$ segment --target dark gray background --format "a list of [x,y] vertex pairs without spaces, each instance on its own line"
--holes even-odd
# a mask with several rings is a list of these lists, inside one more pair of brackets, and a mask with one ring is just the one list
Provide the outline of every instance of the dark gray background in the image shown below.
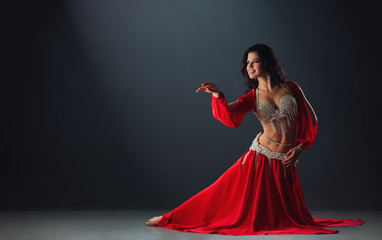
[[211,112],[211,98],[209,94],[194,92],[203,81],[215,82],[231,102],[244,94],[245,89],[239,69],[242,55],[246,48],[256,43],[264,43],[272,47],[290,80],[298,83],[315,110],[319,120],[319,134],[315,145],[301,156],[298,168],[308,208],[316,210],[381,210],[381,136],[380,109],[381,53],[380,8],[375,1],[259,1],[176,0],[158,1],[139,0],[133,1],[68,0],[64,1],[1,1],[1,67],[1,189],[0,208],[4,210],[69,209],[173,209],[212,183],[233,164],[248,148],[261,127],[255,116],[248,114],[239,129],[231,129],[214,119]]

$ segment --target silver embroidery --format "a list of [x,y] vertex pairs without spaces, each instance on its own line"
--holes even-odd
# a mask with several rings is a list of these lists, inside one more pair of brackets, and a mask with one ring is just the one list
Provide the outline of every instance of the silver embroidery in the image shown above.
[[253,141],[251,146],[250,147],[251,150],[259,152],[265,155],[269,158],[274,159],[283,160],[287,158],[286,154],[278,152],[274,152],[272,151],[268,148],[258,143],[258,139],[261,133],[262,132],[260,132]]
[[255,171],[257,169],[258,165],[259,152],[256,151],[255,156],[255,164],[254,162],[255,166]]
[[295,99],[292,95],[288,94],[285,95],[280,98],[277,110],[271,104],[267,102],[263,102],[259,103],[258,90],[256,88],[256,98],[257,112],[260,120],[262,124],[271,124],[272,128],[277,131],[281,135],[286,135],[287,131],[287,127],[290,126],[290,121],[295,119],[297,116],[297,103]]
[[[261,153],[265,155],[268,159],[268,163],[269,175],[271,178],[271,160],[274,159],[281,160],[281,161],[289,157],[285,153],[275,152],[271,151],[269,148],[259,144],[258,140],[260,135],[261,135],[261,132],[259,132],[256,137],[253,141],[251,147],[250,145],[250,150],[256,151],[255,160],[255,169],[257,168],[258,164],[259,153]],[[282,174],[285,180],[287,174],[286,171],[286,166],[283,164]],[[297,163],[297,161],[293,166],[295,167]],[[294,180],[294,176],[292,176],[293,178]]]

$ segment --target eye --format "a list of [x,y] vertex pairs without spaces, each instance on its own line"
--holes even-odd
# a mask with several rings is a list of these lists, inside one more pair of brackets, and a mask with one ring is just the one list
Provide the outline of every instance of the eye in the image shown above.
[[[255,63],[260,63],[262,61],[258,60],[254,60],[251,62]],[[250,62],[248,61],[245,63],[249,64]]]

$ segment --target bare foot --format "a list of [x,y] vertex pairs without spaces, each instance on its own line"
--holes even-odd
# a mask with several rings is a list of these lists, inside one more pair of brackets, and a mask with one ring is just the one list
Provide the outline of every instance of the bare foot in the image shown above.
[[149,226],[157,224],[162,218],[162,216],[157,216],[155,217],[154,217],[150,219],[146,222],[146,225]]

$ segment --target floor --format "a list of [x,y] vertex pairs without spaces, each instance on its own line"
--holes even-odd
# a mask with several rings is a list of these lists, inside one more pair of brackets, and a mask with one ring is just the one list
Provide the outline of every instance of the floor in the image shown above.
[[188,233],[152,226],[146,226],[145,223],[150,217],[161,215],[167,212],[151,211],[39,211],[5,212],[0,212],[0,240],[67,240],[71,239],[76,240],[137,240],[186,240],[190,239],[194,240],[209,239],[238,239],[242,240],[251,239],[286,239],[323,239],[370,240],[382,238],[382,211],[374,212],[359,211],[357,212],[325,212],[311,211],[313,217],[322,218],[345,218],[360,219],[366,222],[365,225],[350,227],[343,227],[331,228],[339,230],[339,234],[307,235],[266,235],[238,236],[211,234]]

